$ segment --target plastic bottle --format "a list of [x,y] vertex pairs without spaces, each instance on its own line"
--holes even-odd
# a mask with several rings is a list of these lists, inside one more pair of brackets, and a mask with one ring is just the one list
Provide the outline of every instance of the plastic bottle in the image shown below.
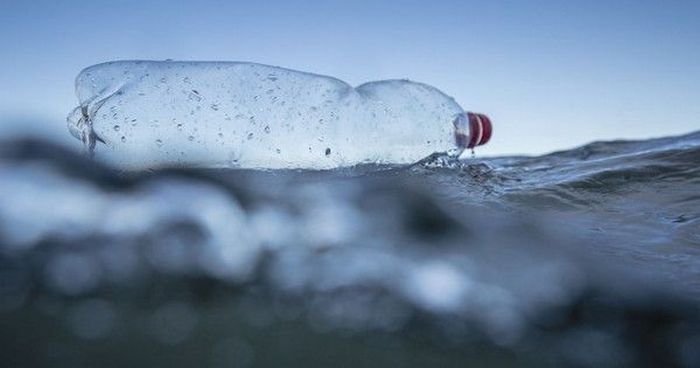
[[127,169],[175,166],[270,168],[331,168],[365,163],[396,164],[415,162],[433,153],[470,148],[486,143],[490,138],[491,124],[484,115],[467,113],[450,97],[433,87],[405,80],[390,80],[366,83],[355,88],[335,78],[253,63],[227,62],[117,61],[87,67],[76,78],[76,91],[80,104],[68,117],[69,130],[100,159]]

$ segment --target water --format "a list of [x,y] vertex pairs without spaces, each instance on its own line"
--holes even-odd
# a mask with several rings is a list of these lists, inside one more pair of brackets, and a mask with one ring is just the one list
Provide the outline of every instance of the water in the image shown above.
[[[167,166],[186,166],[264,168],[331,168],[368,163],[412,163],[432,153],[456,148],[453,121],[464,111],[452,98],[431,86],[406,80],[394,80],[371,82],[355,87],[335,78],[253,63],[231,62],[117,61],[85,68],[76,79],[76,91],[80,104],[69,116],[69,128],[99,159],[121,167],[137,169]],[[465,145],[470,138],[464,135]]]
[[325,171],[301,170],[162,169],[143,172],[120,172],[40,141],[11,141],[0,147],[0,321],[0,360],[15,366],[50,365],[83,366],[165,365],[178,366],[277,366],[292,361],[305,366],[327,366],[346,361],[355,366],[698,366],[700,338],[700,131],[683,136],[641,141],[597,142],[570,150],[534,157],[475,158],[462,161],[440,153],[409,165],[362,165]]

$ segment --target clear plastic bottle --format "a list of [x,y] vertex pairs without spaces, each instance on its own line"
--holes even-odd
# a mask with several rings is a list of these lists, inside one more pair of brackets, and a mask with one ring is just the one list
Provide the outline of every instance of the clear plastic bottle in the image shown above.
[[469,148],[486,143],[490,135],[490,123],[484,115],[467,113],[450,97],[433,87],[405,80],[391,80],[367,83],[354,88],[343,81],[334,78],[253,63],[227,62],[117,61],[92,66],[82,71],[76,79],[76,92],[81,104],[68,116],[68,126],[72,134],[83,141],[98,158],[124,168],[145,168],[163,166],[184,166],[266,168],[329,168],[367,163],[389,164],[414,162],[435,152]]

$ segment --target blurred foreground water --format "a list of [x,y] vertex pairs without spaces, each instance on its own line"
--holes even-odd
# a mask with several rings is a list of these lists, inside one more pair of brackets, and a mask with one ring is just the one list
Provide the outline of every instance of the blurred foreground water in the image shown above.
[[164,366],[174,367],[377,366],[598,366],[700,366],[700,132],[685,136],[633,142],[603,142],[539,157],[506,157],[460,161],[437,154],[411,166],[364,166],[328,171],[268,171],[175,169],[133,173],[117,172],[46,141],[13,139],[0,147],[0,361],[7,367],[56,366],[85,367]]

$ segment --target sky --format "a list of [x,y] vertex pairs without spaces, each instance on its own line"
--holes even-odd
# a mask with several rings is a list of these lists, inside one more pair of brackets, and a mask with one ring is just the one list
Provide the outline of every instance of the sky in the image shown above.
[[452,96],[467,110],[486,113],[494,121],[494,136],[489,145],[477,152],[486,155],[535,154],[570,148],[596,140],[635,139],[681,134],[700,129],[700,1],[554,0],[505,1],[427,0],[420,1],[344,0],[192,1],[158,0],[62,1],[0,0],[0,136],[21,125],[73,142],[65,127],[65,116],[78,103],[74,93],[74,77],[85,67],[105,61],[123,59],[252,61],[333,76],[354,85],[373,80],[405,78],[430,84]]

